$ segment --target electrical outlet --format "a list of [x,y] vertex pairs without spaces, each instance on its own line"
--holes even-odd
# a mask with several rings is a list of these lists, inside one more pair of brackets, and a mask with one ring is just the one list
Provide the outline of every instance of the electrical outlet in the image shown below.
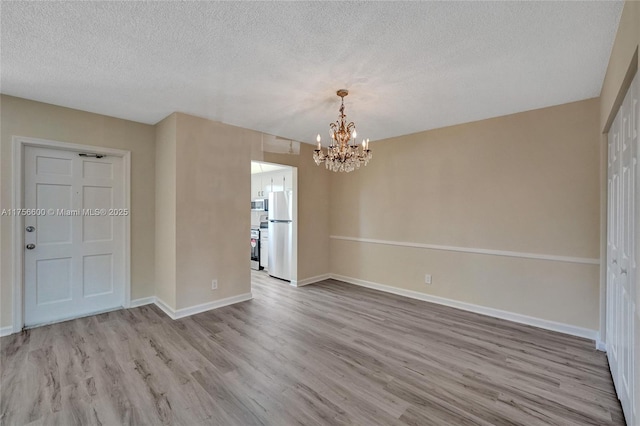
[[212,280],[211,287],[212,290],[216,290],[218,287],[218,283],[217,279],[213,279],[215,280]]
[[432,278],[431,274],[425,274],[425,284],[431,284],[432,282]]

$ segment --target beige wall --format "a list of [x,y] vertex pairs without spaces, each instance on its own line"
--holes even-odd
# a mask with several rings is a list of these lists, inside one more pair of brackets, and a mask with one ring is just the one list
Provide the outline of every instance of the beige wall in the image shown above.
[[[367,167],[351,174],[332,174],[330,235],[466,248],[473,248],[593,259],[599,257],[599,141],[598,134],[599,100],[584,101],[394,138],[370,143],[375,156]],[[393,246],[332,239],[330,245],[330,268],[332,273],[595,330],[598,326],[599,270],[597,265]],[[433,274],[433,285],[424,285],[424,273]]]
[[[385,246],[329,239],[329,234],[366,238],[590,258],[599,257],[598,212],[598,141],[593,140],[610,116],[640,37],[640,4],[626,3],[601,98],[375,142],[373,160],[367,168],[351,174],[334,174],[312,163],[312,145],[301,144],[300,156],[262,152],[259,133],[182,114],[173,114],[156,127],[2,95],[1,207],[10,207],[11,173],[11,134],[132,150],[132,299],[156,294],[176,309],[249,291],[245,241],[250,216],[238,214],[250,189],[249,160],[259,160],[298,167],[298,281],[331,272],[593,329],[598,328],[597,266],[590,265]],[[11,297],[10,220],[2,218],[1,326],[11,325]],[[425,271],[434,274],[434,284],[427,288],[422,282]],[[219,279],[219,291],[210,291],[211,278]],[[232,219],[235,226],[217,226]],[[154,272],[162,275],[154,285]],[[560,309],[564,302],[574,309]]]
[[[607,139],[606,135],[633,78],[639,67],[638,51],[640,44],[640,2],[634,1],[627,1],[624,6],[618,30],[604,80],[600,100],[600,128],[604,134],[601,139],[603,162],[601,169],[601,205],[603,212],[606,212],[607,188],[606,149]],[[640,358],[640,308],[640,291],[636,291],[635,353],[636,361]],[[605,332],[605,313],[606,279],[605,268],[602,268],[601,279],[601,330]],[[640,368],[635,368],[635,389],[636,395],[635,410],[640,416]],[[602,228],[601,264],[605,265],[606,259],[606,218],[603,217]],[[636,232],[637,253],[640,253],[640,227]],[[637,275],[636,289],[640,290],[640,274]]]
[[[4,95],[1,95],[1,131],[0,136],[1,142],[0,171],[1,177],[0,208],[12,208],[11,194],[12,188],[11,139],[14,135],[127,150],[131,151],[131,294],[132,299],[154,295],[154,213],[154,127],[152,126]],[[0,327],[12,325],[12,303],[13,267],[11,255],[11,217],[1,217],[1,266],[0,305],[1,312]]]
[[[250,292],[249,250],[247,240],[250,221],[247,196],[250,192],[250,163],[252,159],[291,165],[298,167],[300,193],[298,235],[298,280],[328,273],[328,197],[329,173],[313,163],[311,145],[303,145],[300,156],[281,155],[262,152],[261,133],[177,113],[152,126],[3,95],[2,99],[1,208],[11,208],[11,135],[17,135],[122,149],[131,151],[132,189],[131,235],[132,239],[132,299],[157,295],[174,310]],[[3,216],[1,229],[2,241],[1,271],[1,326],[11,326],[12,280],[13,273],[10,247],[11,221]],[[213,278],[219,280],[219,289],[215,292],[210,289]]]
[[177,127],[177,114],[172,114],[156,125],[155,144],[155,275],[155,295],[174,310],[176,306],[176,213],[177,208],[176,201],[176,165],[177,149],[176,145]]
[[[250,279],[248,233],[250,226],[250,212],[247,200],[251,187],[250,162],[256,160],[288,165],[297,167],[298,183],[298,281],[328,273],[329,172],[313,164],[311,145],[303,145],[299,155],[274,154],[262,151],[262,138],[275,138],[261,133],[176,112],[157,126],[156,140],[157,145],[156,168],[158,177],[156,218],[158,231],[156,238],[156,260],[167,264],[157,266],[157,276],[165,272],[164,278],[158,280],[157,295],[173,309],[180,309],[250,292]],[[171,212],[172,204],[175,208],[175,229],[171,228],[171,214],[157,211],[164,208]],[[211,291],[211,279],[218,279],[218,291]],[[175,151],[175,163],[171,163],[169,156]]]
[[323,167],[316,166],[312,158],[314,146],[301,143],[299,155],[279,154],[261,151],[259,143],[253,147],[251,153],[251,160],[282,164],[297,167],[298,209],[298,246],[297,281],[301,281],[329,273],[329,245],[330,177],[332,173]]
[[640,44],[640,1],[626,1],[624,6],[614,44],[612,50],[601,92],[600,100],[600,122],[602,131],[606,133],[622,101],[633,76],[639,65],[637,51]]
[[[251,285],[250,274],[249,247],[250,211],[246,196],[250,193],[250,155],[252,142],[260,141],[260,133],[184,114],[177,114],[176,205],[176,273],[176,305],[178,309],[250,292]],[[211,291],[211,279],[218,279],[218,290]]]

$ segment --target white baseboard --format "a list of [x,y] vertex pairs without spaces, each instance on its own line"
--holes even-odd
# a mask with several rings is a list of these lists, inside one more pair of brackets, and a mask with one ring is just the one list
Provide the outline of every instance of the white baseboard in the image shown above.
[[130,308],[133,308],[146,305],[155,303],[156,302],[156,298],[155,296],[151,296],[149,297],[142,298],[131,300],[130,303]]
[[[172,309],[167,303],[154,296],[132,300],[130,303],[130,308],[133,308],[150,304],[155,304],[166,314],[174,320],[210,310],[233,304],[252,299],[252,293],[246,293],[240,295],[189,307],[176,310]],[[7,326],[3,327],[0,327],[0,337],[7,336],[14,333],[13,326]],[[89,315],[95,315],[99,313],[93,313]]]
[[488,307],[473,304],[435,296],[415,291],[403,289],[382,284],[336,274],[331,274],[331,278],[351,284],[411,298],[434,303],[489,316],[553,331],[589,339],[596,341],[599,333],[595,330],[583,328],[567,324],[552,321]]
[[166,315],[175,320],[176,318],[175,314],[175,310],[172,308],[165,302],[161,299],[157,297],[155,297],[155,302],[154,300],[155,305],[163,311]]
[[296,287],[300,287],[304,286],[329,279],[331,278],[331,274],[327,273],[328,274],[324,274],[307,278],[300,280],[292,280],[290,284],[291,286]]
[[607,352],[607,346],[605,342],[601,340],[599,335],[598,338],[596,340],[596,348],[598,351]]
[[210,302],[176,310],[172,308],[165,302],[158,298],[156,298],[155,303],[161,310],[171,318],[175,320],[222,307],[252,299],[252,292],[242,294]]

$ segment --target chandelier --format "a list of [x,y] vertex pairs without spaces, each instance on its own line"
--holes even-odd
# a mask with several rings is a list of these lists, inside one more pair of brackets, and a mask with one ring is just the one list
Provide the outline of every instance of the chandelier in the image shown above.
[[[337,91],[337,95],[341,98],[341,106],[339,110],[339,120],[330,124],[331,143],[327,149],[326,153],[322,150],[320,134],[317,137],[317,147],[314,151],[313,158],[316,164],[319,165],[324,162],[326,168],[335,172],[350,172],[357,169],[362,165],[366,166],[372,157],[369,147],[369,139],[363,140],[361,145],[358,145],[356,141],[357,133],[353,122],[346,123],[346,119],[344,101],[344,97],[348,95],[348,91],[343,89]],[[348,143],[352,141],[351,145]]]

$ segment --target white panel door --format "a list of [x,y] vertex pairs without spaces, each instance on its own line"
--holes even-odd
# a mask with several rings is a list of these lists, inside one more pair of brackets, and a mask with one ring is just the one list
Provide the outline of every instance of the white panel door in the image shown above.
[[636,184],[638,176],[637,163],[638,158],[640,125],[640,113],[638,105],[640,90],[637,76],[631,86],[615,119],[609,134],[609,153],[608,176],[609,185],[608,208],[608,222],[607,295],[607,345],[609,362],[616,389],[628,424],[635,424],[637,418],[635,396],[637,391],[635,383],[635,371],[637,364],[634,341],[635,330],[637,278],[636,228],[639,226],[637,201],[638,191]]
[[25,147],[24,164],[24,204],[26,209],[33,209],[35,215],[25,215],[24,287],[25,327],[72,318],[122,306],[124,301],[124,215],[128,214],[124,209],[124,190],[122,158],[109,156],[101,158],[81,157],[78,152],[45,148]]
[[606,324],[607,352],[614,382],[617,387],[617,379],[619,324],[616,320],[616,314],[619,303],[619,268],[618,261],[619,255],[620,215],[619,210],[620,188],[620,140],[621,136],[620,115],[618,115],[614,121],[610,130],[608,140],[608,200],[607,253],[607,319]]

